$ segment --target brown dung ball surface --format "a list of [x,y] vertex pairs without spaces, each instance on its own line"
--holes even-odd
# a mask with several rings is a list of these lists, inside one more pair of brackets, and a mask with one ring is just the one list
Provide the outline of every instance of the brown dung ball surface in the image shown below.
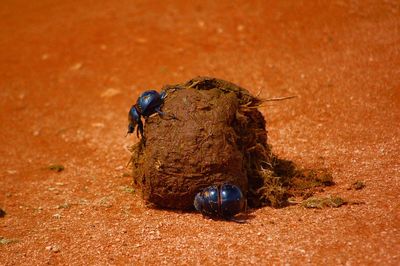
[[160,207],[179,209],[188,209],[193,207],[193,200],[196,193],[207,186],[229,182],[239,186],[246,195],[251,196],[254,187],[259,187],[262,182],[255,169],[259,169],[261,164],[266,169],[270,164],[270,152],[267,142],[267,134],[265,128],[265,121],[262,115],[256,108],[260,101],[255,97],[251,96],[248,91],[229,82],[213,78],[199,77],[182,84],[163,87],[168,93],[162,109],[166,116],[155,115],[145,120],[145,131],[146,142],[140,142],[133,149],[133,167],[135,182],[140,186],[145,200]]

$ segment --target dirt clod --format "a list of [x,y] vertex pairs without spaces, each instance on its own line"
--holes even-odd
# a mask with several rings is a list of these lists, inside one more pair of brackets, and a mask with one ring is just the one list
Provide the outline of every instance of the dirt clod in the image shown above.
[[5,217],[6,213],[3,209],[0,208],[0,218],[1,218]]
[[18,240],[16,239],[10,239],[0,236],[0,245],[5,245],[18,242]]
[[58,245],[49,245],[51,246],[46,246],[45,250],[50,251],[56,253],[60,252],[61,249],[60,248]]
[[326,207],[337,208],[348,203],[349,202],[340,197],[336,196],[330,196],[328,197],[320,197],[322,198],[315,197],[311,197],[306,200],[302,202],[302,206],[306,208],[316,208],[321,209]]
[[49,165],[47,168],[52,171],[59,172],[63,171],[65,169],[63,165],[57,164],[52,164],[54,165]]
[[366,185],[365,182],[358,180],[352,184],[351,185],[349,188],[349,190],[360,190],[364,188],[365,188]]

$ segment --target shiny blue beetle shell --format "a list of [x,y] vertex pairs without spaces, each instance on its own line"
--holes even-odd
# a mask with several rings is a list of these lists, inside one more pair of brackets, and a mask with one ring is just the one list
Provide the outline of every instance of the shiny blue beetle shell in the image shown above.
[[228,219],[241,212],[244,211],[246,205],[246,201],[240,188],[235,185],[227,183],[220,186],[213,185],[204,189],[195,196],[194,205],[196,210],[200,211],[203,215],[213,217],[219,217],[223,218]]
[[138,99],[136,105],[138,110],[142,116],[147,117],[157,112],[158,113],[162,114],[160,110],[161,106],[166,95],[164,91],[160,93],[154,90],[150,90],[143,92]]
[[242,192],[239,187],[229,184],[223,184],[220,189],[221,205],[220,211],[222,216],[225,217],[231,217],[239,213],[244,210],[245,206],[245,199]]
[[218,187],[214,185],[206,188],[201,192],[198,193],[195,198],[194,205],[197,210],[206,215],[211,216],[217,216],[219,211],[219,191]]

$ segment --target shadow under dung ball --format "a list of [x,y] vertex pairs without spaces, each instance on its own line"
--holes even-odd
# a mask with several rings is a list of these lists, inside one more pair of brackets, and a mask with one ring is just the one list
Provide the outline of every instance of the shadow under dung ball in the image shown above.
[[246,90],[232,83],[218,79],[206,77],[199,77],[182,84],[165,86],[161,89],[168,92],[162,110],[165,114],[164,119],[158,115],[150,116],[145,122],[144,134],[147,142],[139,142],[132,149],[132,160],[134,181],[141,188],[144,200],[160,207],[179,209],[192,209],[195,195],[204,188],[216,184],[228,182],[239,186],[250,202],[250,205],[258,199],[257,191],[263,186],[264,181],[260,171],[271,168],[272,156],[267,141],[266,123],[261,113],[257,110],[260,100],[253,96]]

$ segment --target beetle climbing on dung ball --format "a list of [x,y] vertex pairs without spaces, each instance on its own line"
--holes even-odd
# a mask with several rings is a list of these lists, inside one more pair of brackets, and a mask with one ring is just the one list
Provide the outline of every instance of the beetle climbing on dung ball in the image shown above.
[[127,134],[130,134],[134,132],[136,125],[137,127],[137,137],[139,137],[139,133],[142,138],[144,138],[143,127],[143,123],[141,119],[142,115],[145,119],[146,118],[157,112],[160,116],[164,116],[164,114],[161,110],[161,106],[162,106],[167,95],[165,91],[159,93],[154,90],[149,90],[142,93],[137,100],[136,104],[131,107],[128,114],[128,121],[129,121]]

